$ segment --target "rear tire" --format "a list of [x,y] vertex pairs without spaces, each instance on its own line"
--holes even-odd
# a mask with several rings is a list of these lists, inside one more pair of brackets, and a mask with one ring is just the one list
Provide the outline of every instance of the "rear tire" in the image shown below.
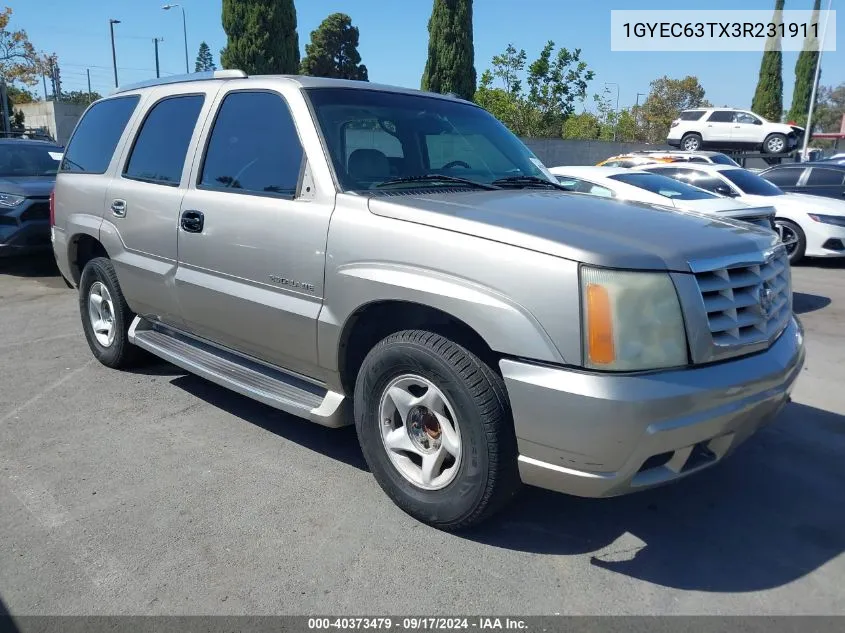
[[[354,398],[355,426],[364,456],[376,480],[389,497],[404,511],[418,520],[443,530],[456,530],[480,523],[506,504],[519,488],[516,439],[507,396],[502,378],[471,352],[453,341],[428,331],[408,330],[391,335],[376,345],[365,358],[357,377]],[[425,469],[427,464],[438,463],[436,468]]]
[[685,151],[700,151],[702,144],[702,138],[700,134],[696,133],[687,133],[682,137],[680,145],[681,149]]
[[785,135],[776,133],[768,136],[763,143],[763,149],[764,153],[773,154],[779,154],[785,152],[787,147],[787,140]]
[[788,220],[775,218],[775,224],[782,241],[785,242],[795,240],[795,247],[787,247],[790,265],[794,265],[803,259],[806,247],[806,237],[802,229],[795,223]]
[[143,350],[131,344],[128,340],[128,330],[135,316],[128,307],[119,285],[112,263],[108,258],[99,257],[90,260],[84,267],[79,284],[79,304],[84,332],[91,351],[97,360],[106,366],[117,369],[130,367],[139,363],[144,357]]

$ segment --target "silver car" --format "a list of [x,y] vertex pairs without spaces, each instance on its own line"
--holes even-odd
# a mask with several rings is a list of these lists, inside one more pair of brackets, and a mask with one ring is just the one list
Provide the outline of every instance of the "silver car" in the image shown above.
[[145,350],[218,384],[289,413],[331,427],[354,423],[364,456],[377,481],[402,510],[443,530],[476,524],[504,505],[523,483],[590,498],[618,495],[673,481],[717,463],[783,408],[804,361],[802,330],[793,313],[789,262],[774,233],[746,223],[567,193],[527,147],[485,110],[456,98],[361,82],[245,74],[231,69],[127,87],[89,107],[69,142],[55,188],[52,234],[55,257],[64,276],[79,290],[82,325],[93,355],[110,368],[130,368]]

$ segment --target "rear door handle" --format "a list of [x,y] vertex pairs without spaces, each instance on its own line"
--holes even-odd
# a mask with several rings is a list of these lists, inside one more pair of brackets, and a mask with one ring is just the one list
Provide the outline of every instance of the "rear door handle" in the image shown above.
[[202,212],[195,210],[186,210],[181,214],[180,226],[184,231],[192,233],[202,233],[204,226],[204,215]]
[[111,210],[113,215],[117,217],[125,217],[126,213],[127,205],[125,200],[119,199],[115,199],[111,204]]

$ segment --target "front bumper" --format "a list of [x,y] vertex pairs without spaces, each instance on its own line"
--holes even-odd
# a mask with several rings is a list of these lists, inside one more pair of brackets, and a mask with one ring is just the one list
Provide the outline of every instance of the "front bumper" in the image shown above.
[[47,251],[51,249],[49,221],[31,221],[19,226],[0,226],[0,257],[19,255]]
[[720,461],[759,428],[774,419],[786,403],[804,362],[803,329],[795,318],[778,339],[766,352],[704,367],[633,375],[604,374],[504,360],[500,364],[511,402],[519,450],[519,470],[523,483],[583,497],[606,497],[620,495],[673,481]]

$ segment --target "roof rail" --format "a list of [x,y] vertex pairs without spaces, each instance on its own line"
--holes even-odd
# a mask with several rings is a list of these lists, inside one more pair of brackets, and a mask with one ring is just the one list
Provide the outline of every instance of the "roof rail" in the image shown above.
[[236,69],[206,71],[158,78],[118,87],[110,94],[116,94],[148,87],[178,83],[208,80],[215,79],[230,79],[247,78],[248,76],[244,71]]

